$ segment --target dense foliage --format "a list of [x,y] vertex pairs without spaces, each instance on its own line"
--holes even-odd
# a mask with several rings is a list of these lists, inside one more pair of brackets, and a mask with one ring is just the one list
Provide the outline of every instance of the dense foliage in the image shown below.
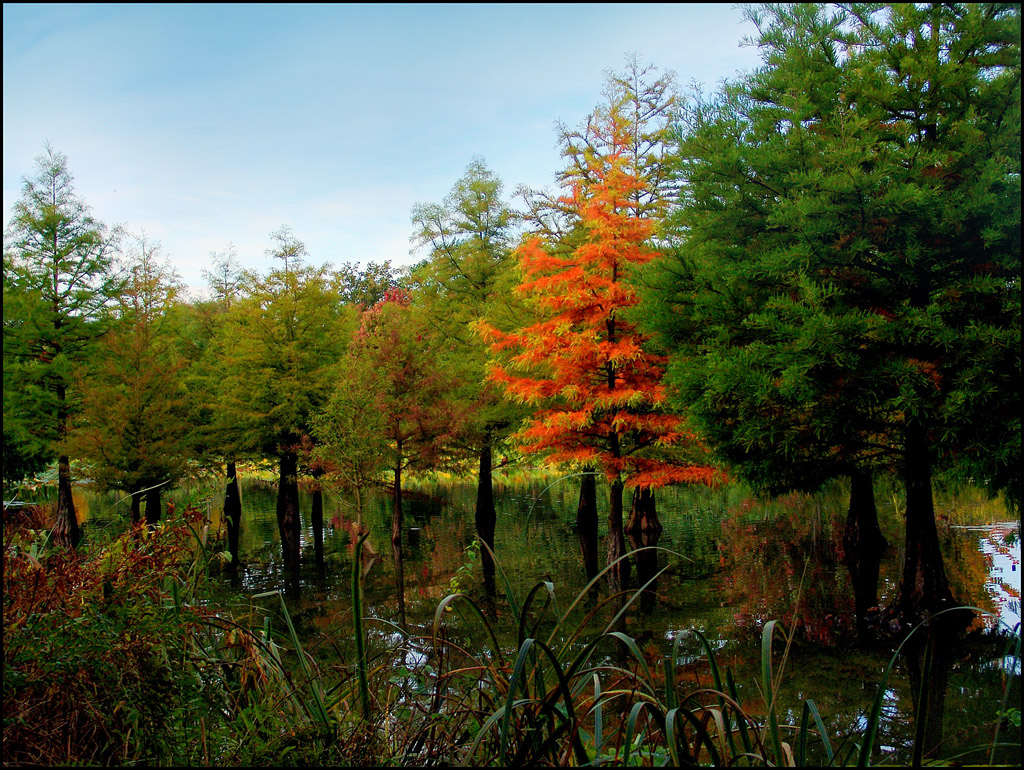
[[814,487],[830,476],[883,469],[905,479],[908,517],[903,611],[950,602],[935,532],[931,485],[935,473],[952,470],[1017,501],[1020,481],[1020,10],[1006,5],[896,6],[885,9],[855,4],[841,7],[781,6],[750,14],[760,26],[764,66],[713,97],[695,100],[685,115],[678,167],[683,192],[673,217],[679,245],[648,269],[646,315],[670,352],[669,384],[723,459],[756,484],[771,491]]
[[[4,526],[4,759],[13,763],[245,762],[484,761],[499,763],[626,761],[642,749],[650,762],[788,761],[769,697],[760,730],[721,680],[713,698],[686,699],[647,669],[632,640],[609,629],[581,653],[568,639],[525,637],[531,600],[554,590],[546,583],[524,601],[506,597],[521,627],[514,661],[497,645],[474,653],[447,639],[442,607],[434,631],[435,675],[393,690],[382,675],[371,705],[365,657],[359,658],[359,694],[347,674],[326,689],[291,628],[292,661],[271,638],[206,605],[200,576],[211,563],[198,517],[165,515],[160,493],[192,473],[224,473],[231,570],[239,568],[238,462],[271,470],[277,477],[277,521],[288,587],[297,587],[304,535],[298,484],[311,481],[315,560],[323,567],[323,487],[355,495],[353,541],[362,544],[364,491],[379,486],[392,496],[391,534],[401,634],[405,629],[403,485],[409,473],[477,470],[476,527],[489,599],[495,599],[493,466],[537,464],[584,476],[577,523],[588,576],[622,589],[651,563],[627,552],[622,493],[632,486],[637,532],[659,531],[652,490],[672,484],[712,484],[732,473],[772,496],[850,476],[850,510],[875,516],[873,479],[897,480],[906,512],[902,591],[874,629],[905,633],[955,602],[944,571],[932,494],[936,478],[968,483],[1020,503],[1020,7],[1013,4],[778,5],[746,11],[757,26],[764,65],[709,94],[680,99],[673,78],[630,58],[624,71],[607,75],[603,101],[576,130],[559,125],[559,192],[519,190],[520,210],[502,198],[502,182],[476,157],[440,203],[418,203],[411,212],[418,265],[316,263],[288,226],[269,234],[272,270],[244,270],[232,248],[211,256],[206,297],[189,296],[157,243],[103,226],[76,194],[67,158],[49,146],[24,184],[3,240],[4,498],[51,465],[58,484],[55,512]],[[132,497],[129,531],[110,542],[82,536],[71,493],[73,475]],[[882,536],[844,541],[853,579],[868,578],[857,613],[875,603]],[[607,559],[601,570],[596,554],[595,474],[609,484]],[[600,733],[609,687],[648,693]],[[591,666],[597,644],[626,647],[633,668]],[[389,746],[362,719],[376,707],[396,727]],[[358,572],[353,570],[354,635],[362,642]]]

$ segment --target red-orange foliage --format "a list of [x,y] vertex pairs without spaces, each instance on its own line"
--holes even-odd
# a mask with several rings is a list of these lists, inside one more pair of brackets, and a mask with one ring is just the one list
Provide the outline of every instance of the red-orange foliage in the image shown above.
[[505,333],[483,323],[480,328],[494,350],[514,353],[507,365],[493,364],[488,377],[503,386],[509,398],[540,406],[519,436],[522,451],[542,454],[551,462],[600,467],[610,480],[620,478],[631,486],[657,487],[676,482],[712,482],[718,472],[708,467],[670,463],[644,454],[650,447],[665,447],[696,441],[678,416],[665,411],[665,392],[661,382],[665,358],[644,350],[645,337],[622,314],[637,303],[637,295],[625,279],[630,269],[646,263],[656,255],[644,245],[652,234],[653,222],[637,215],[629,205],[643,185],[628,166],[628,136],[626,124],[614,109],[602,122],[594,121],[592,130],[605,132],[606,155],[588,154],[590,184],[577,182],[563,201],[578,217],[583,242],[568,255],[552,253],[538,237],[527,241],[517,252],[524,278],[517,290],[532,297],[547,314],[546,319],[514,333]]

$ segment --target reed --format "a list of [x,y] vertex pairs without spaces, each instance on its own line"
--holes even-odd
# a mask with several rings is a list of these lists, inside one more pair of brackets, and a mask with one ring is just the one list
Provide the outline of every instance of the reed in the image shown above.
[[[516,595],[498,559],[494,559],[504,596],[488,606],[466,593],[452,592],[438,603],[431,625],[419,635],[367,615],[362,600],[360,553],[365,536],[356,543],[351,571],[351,639],[334,642],[339,657],[352,665],[318,665],[316,649],[307,649],[280,591],[252,595],[247,613],[215,606],[206,588],[210,556],[198,514],[191,512],[151,533],[141,528],[75,559],[27,529],[4,528],[4,756],[8,764],[126,763],[230,765],[731,766],[869,766],[876,758],[886,690],[901,651],[926,631],[916,628],[889,660],[861,731],[836,743],[813,700],[799,702],[797,724],[784,724],[780,693],[795,632],[778,621],[767,622],[761,634],[758,698],[743,702],[732,671],[718,662],[713,643],[699,631],[676,633],[662,651],[644,653],[623,627],[627,612],[658,576],[632,591],[600,595],[611,564],[565,603],[552,580],[539,581],[523,596]],[[1001,692],[991,694],[1006,717],[1020,716],[1012,694],[1019,691],[1020,627],[1007,632]],[[679,668],[680,653],[689,633],[698,640],[712,686],[685,689]],[[1001,717],[987,741],[965,754],[929,764],[998,759],[1008,732]],[[919,731],[912,760],[925,763]]]

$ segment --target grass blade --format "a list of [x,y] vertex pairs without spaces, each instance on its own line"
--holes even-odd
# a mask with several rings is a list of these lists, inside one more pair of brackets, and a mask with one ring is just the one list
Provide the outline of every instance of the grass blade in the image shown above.
[[772,674],[772,642],[774,630],[780,623],[776,620],[771,620],[766,624],[762,633],[761,652],[761,663],[762,681],[768,721],[768,731],[776,764],[784,762],[775,701],[775,689]]
[[364,543],[369,536],[369,531],[360,537],[355,546],[351,572],[351,592],[353,619],[353,627],[356,650],[356,667],[358,682],[361,715],[364,720],[369,720],[371,712],[368,684],[367,666],[363,620],[361,580],[361,552]]

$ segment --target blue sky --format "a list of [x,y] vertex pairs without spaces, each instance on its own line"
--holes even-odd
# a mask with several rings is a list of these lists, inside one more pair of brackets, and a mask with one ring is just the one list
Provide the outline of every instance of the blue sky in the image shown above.
[[79,193],[100,220],[156,239],[187,284],[199,286],[210,254],[234,243],[243,266],[264,269],[270,233],[286,223],[307,246],[311,263],[384,261],[405,266],[423,255],[410,255],[410,211],[415,203],[440,202],[476,155],[503,180],[508,198],[517,186],[550,187],[560,166],[554,122],[576,126],[598,102],[606,70],[621,70],[630,51],[662,71],[674,70],[682,87],[696,81],[709,88],[759,64],[757,50],[739,43],[755,31],[736,7],[722,4],[420,5],[3,5],[3,189],[5,228],[25,175],[30,174],[46,140],[67,156]]

